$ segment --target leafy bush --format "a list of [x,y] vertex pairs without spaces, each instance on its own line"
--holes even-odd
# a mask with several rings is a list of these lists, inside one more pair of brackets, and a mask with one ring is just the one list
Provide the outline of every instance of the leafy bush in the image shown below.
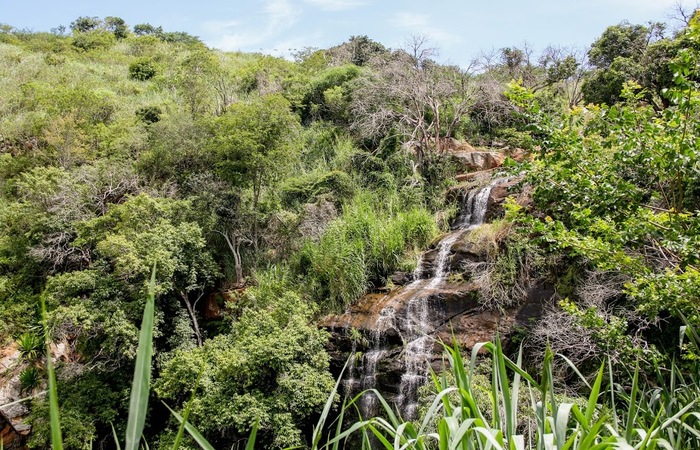
[[147,124],[156,123],[160,121],[160,117],[163,112],[161,108],[157,106],[148,106],[140,108],[136,111],[136,116],[142,121]]
[[128,70],[130,78],[139,81],[146,81],[152,79],[157,74],[157,70],[155,64],[151,60],[147,59],[140,59],[130,64]]
[[344,172],[338,171],[333,171],[324,173],[314,173],[297,178],[293,178],[287,181],[286,185],[282,187],[281,194],[281,199],[284,204],[291,205],[313,202],[321,196],[331,195],[332,200],[338,204],[350,199],[354,195],[355,188],[350,176]]
[[79,33],[74,36],[72,41],[72,45],[79,50],[86,51],[100,50],[108,48],[114,45],[116,41],[114,34],[103,30],[95,30],[89,32]]
[[190,390],[201,371],[201,381],[190,415],[193,424],[222,448],[230,448],[232,443],[245,436],[255,423],[260,423],[259,439],[267,444],[265,448],[281,448],[303,443],[300,428],[306,419],[320,409],[332,388],[333,381],[328,371],[328,357],[324,349],[326,335],[310,322],[312,311],[298,295],[287,290],[281,293],[279,288],[287,283],[277,280],[271,286],[252,289],[256,308],[246,308],[238,320],[234,321],[232,333],[207,340],[202,347],[189,351],[178,352],[165,366],[154,388],[161,398],[178,403],[183,400],[182,393]]

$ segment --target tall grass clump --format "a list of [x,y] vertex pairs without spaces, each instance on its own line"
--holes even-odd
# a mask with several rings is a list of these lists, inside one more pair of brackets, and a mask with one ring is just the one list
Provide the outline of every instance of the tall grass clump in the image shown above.
[[328,301],[331,307],[341,308],[353,302],[372,285],[382,285],[394,270],[413,270],[413,256],[417,249],[426,246],[437,233],[437,228],[432,214],[426,209],[417,206],[403,211],[396,207],[391,198],[382,198],[367,192],[361,192],[344,205],[342,215],[329,224],[318,242],[307,241],[296,257],[297,270],[311,279],[315,298],[320,301]]
[[[494,343],[482,343],[474,347],[470,360],[464,360],[457,343],[445,347],[446,369],[442,374],[431,374],[435,396],[422,418],[415,422],[404,421],[380,395],[379,400],[383,407],[382,416],[357,420],[344,430],[336,432],[322,448],[339,448],[353,438],[361,448],[408,449],[492,449],[496,450],[545,449],[700,449],[700,387],[696,370],[683,373],[674,361],[669,368],[656,367],[657,381],[653,383],[643,382],[637,367],[625,379],[617,378],[609,363],[604,362],[591,378],[584,377],[572,363],[562,356],[562,360],[581,381],[586,392],[578,400],[563,400],[552,370],[556,356],[548,350],[541,362],[542,370],[536,376],[523,369],[520,353],[515,361],[506,357],[498,340]],[[478,366],[482,361],[481,351],[490,354],[491,378],[486,397],[481,391],[483,384],[475,381]],[[691,328],[684,328],[682,333],[695,352],[699,347],[700,338]],[[365,392],[345,403],[344,409],[351,409]],[[527,404],[520,405],[524,398]]]

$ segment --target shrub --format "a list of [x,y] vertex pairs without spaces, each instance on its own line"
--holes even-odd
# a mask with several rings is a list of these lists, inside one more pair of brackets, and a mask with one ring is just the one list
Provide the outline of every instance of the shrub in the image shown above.
[[289,205],[312,202],[322,195],[332,195],[334,200],[339,204],[346,200],[350,199],[354,193],[355,188],[351,179],[345,172],[337,171],[325,172],[327,173],[311,174],[297,178],[292,178],[282,189],[281,196],[282,202]]
[[136,111],[136,116],[142,121],[147,124],[155,123],[160,121],[160,117],[162,113],[162,109],[157,106],[148,106],[140,108]]
[[97,30],[89,32],[76,34],[73,38],[72,45],[76,48],[83,51],[89,51],[108,48],[114,45],[117,41],[113,33],[101,30]]
[[156,75],[157,71],[155,65],[150,60],[146,59],[140,59],[130,64],[128,71],[129,71],[129,78],[139,81],[146,81],[152,79]]
[[41,378],[40,372],[36,367],[30,366],[21,371],[19,375],[19,379],[21,390],[26,392],[31,391],[39,385]]
[[42,354],[42,349],[43,343],[40,337],[33,333],[29,332],[21,335],[17,341],[18,349],[22,358],[31,362],[39,358]]

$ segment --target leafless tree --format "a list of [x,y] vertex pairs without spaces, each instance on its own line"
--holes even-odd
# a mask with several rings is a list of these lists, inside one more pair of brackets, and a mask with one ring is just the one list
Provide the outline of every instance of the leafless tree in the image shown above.
[[[548,345],[556,353],[565,355],[577,366],[601,354],[601,342],[594,337],[597,331],[584,326],[578,318],[570,314],[558,305],[552,304],[547,307],[543,316],[531,334],[531,342],[534,348],[544,349]],[[608,323],[615,317],[625,319],[635,331],[631,338],[636,347],[644,348],[648,346],[641,333],[652,324],[633,310],[616,306],[614,301],[621,296],[624,285],[629,279],[625,275],[615,272],[589,272],[573,293],[577,305],[581,310],[593,309],[597,315]],[[621,362],[624,356],[622,348],[607,348],[602,350],[613,363]]]
[[554,85],[567,100],[569,108],[572,108],[579,104],[583,97],[581,88],[583,84],[585,74],[589,70],[586,50],[581,48],[571,47],[549,46],[542,53],[539,59],[539,66],[544,70],[544,78],[538,83],[537,89]]
[[454,129],[467,114],[474,99],[474,89],[469,72],[458,67],[437,64],[429,57],[435,54],[435,50],[426,47],[427,41],[424,37],[418,36],[408,40],[409,48],[392,52],[388,57],[374,63],[375,72],[361,79],[350,104],[355,120],[352,125],[353,129],[363,137],[383,136],[392,128],[396,128],[405,138],[409,146],[415,149],[419,162],[423,163],[428,152],[441,150],[441,137],[449,137],[454,133]]
[[680,0],[676,0],[676,2],[671,6],[667,16],[670,19],[674,22],[680,25],[681,28],[684,28],[688,26],[695,13],[700,6],[697,2],[691,7]]

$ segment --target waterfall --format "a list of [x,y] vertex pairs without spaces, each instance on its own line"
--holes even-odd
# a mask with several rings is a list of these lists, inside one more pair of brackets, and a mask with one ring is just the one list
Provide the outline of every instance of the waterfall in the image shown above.
[[453,226],[453,231],[441,239],[438,244],[438,253],[433,264],[434,268],[433,276],[424,288],[417,290],[408,301],[408,305],[403,336],[405,345],[404,354],[404,373],[401,380],[400,391],[398,402],[406,418],[413,419],[417,412],[417,391],[419,387],[427,382],[427,363],[432,356],[434,342],[430,335],[431,325],[429,321],[430,307],[426,294],[430,294],[432,290],[436,289],[442,284],[449,273],[452,247],[463,235],[483,224],[486,213],[492,184],[483,188],[470,190],[462,199],[461,211]]
[[[428,365],[433,355],[434,339],[431,335],[434,325],[430,320],[431,307],[430,302],[431,297],[442,295],[440,289],[444,284],[449,273],[453,255],[452,248],[461,237],[483,224],[492,187],[505,181],[501,179],[492,182],[489,186],[470,190],[462,196],[459,215],[454,221],[450,232],[439,241],[436,248],[437,254],[432,263],[424,255],[419,258],[418,264],[413,274],[414,281],[393,294],[406,304],[405,315],[397,317],[395,307],[389,306],[382,309],[370,336],[371,348],[363,354],[362,363],[358,369],[362,376],[356,378],[351,374],[352,385],[366,390],[377,386],[377,367],[381,360],[390,353],[380,337],[389,329],[395,329],[399,334],[403,343],[403,372],[401,376],[396,402],[405,418],[413,419],[417,416],[418,388],[427,382]],[[361,410],[365,417],[377,413],[377,400],[375,394],[365,394],[361,401]]]

